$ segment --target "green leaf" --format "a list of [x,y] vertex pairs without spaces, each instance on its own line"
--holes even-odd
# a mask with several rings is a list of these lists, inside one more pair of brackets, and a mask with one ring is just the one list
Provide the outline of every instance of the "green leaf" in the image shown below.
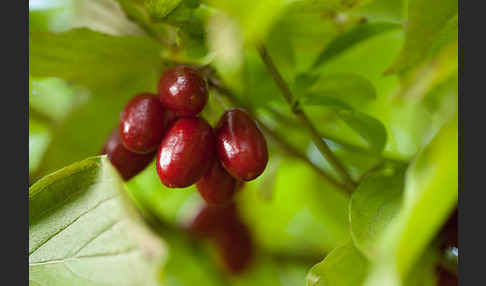
[[335,74],[321,77],[315,82],[308,84],[308,88],[307,92],[311,94],[311,98],[306,98],[310,95],[305,96],[306,100],[313,101],[319,100],[315,98],[315,96],[324,97],[331,96],[340,100],[359,110],[371,101],[376,99],[376,92],[372,83],[366,78],[362,76],[354,74]]
[[158,19],[164,19],[170,13],[180,5],[183,0],[145,0],[145,6],[148,12],[153,18]]
[[50,136],[51,135],[49,129],[46,125],[41,122],[34,119],[29,118],[29,174],[36,171],[41,162],[43,156],[51,139]]
[[80,105],[89,98],[89,92],[79,87],[70,85],[65,81],[59,78],[35,78],[29,77],[29,82],[31,85],[29,89],[29,107],[55,122],[60,122],[75,108]]
[[458,4],[457,0],[432,0],[428,1],[414,0],[409,0],[408,21],[406,29],[406,38],[404,46],[399,56],[393,64],[388,68],[387,73],[391,73],[402,72],[424,60],[429,54],[431,50],[437,42],[443,41],[445,29],[447,37],[457,37],[457,29],[450,29],[449,22],[458,14]]
[[[243,218],[252,229],[256,242],[264,249],[274,253],[286,253],[298,256],[302,255],[319,256],[325,254],[349,238],[348,229],[347,212],[348,198],[338,191],[317,173],[305,164],[292,158],[279,158],[278,154],[273,153],[266,170],[263,175],[254,181],[246,183],[237,198]],[[262,219],[264,217],[273,219]]]
[[358,43],[365,40],[382,33],[396,29],[400,28],[398,24],[374,22],[376,23],[371,23],[359,24],[354,28],[347,32],[335,38],[332,42],[328,44],[320,54],[313,64],[313,68],[315,68],[337,56]]
[[266,34],[274,22],[278,19],[279,15],[283,12],[287,2],[283,0],[236,0],[232,1],[218,0],[207,0],[208,4],[212,7],[219,9],[229,16],[235,23],[245,43],[248,42],[253,44],[260,40],[264,39]]
[[39,31],[29,31],[29,71],[32,76],[47,77],[59,77],[77,84],[88,87],[92,91],[104,87],[126,86],[133,82],[142,78],[151,78],[159,74],[161,69],[161,62],[160,58],[161,46],[147,37],[139,36],[128,36],[116,37],[92,31],[84,28],[80,28],[61,33],[54,33]]
[[380,121],[366,114],[360,112],[347,110],[339,110],[338,113],[339,117],[343,120],[355,131],[364,139],[369,143],[370,149],[379,154],[384,148],[386,143],[387,135],[385,127]]
[[41,179],[29,189],[29,280],[36,285],[158,285],[157,271],[164,253],[161,242],[145,227],[128,202],[120,178],[104,156],[87,159],[64,168]]
[[371,1],[369,0],[344,0],[346,1],[338,0],[301,0],[299,1],[294,1],[291,8],[299,11],[312,12],[339,12],[349,10],[360,6]]
[[[78,86],[86,88],[89,93],[85,92],[82,98],[82,104],[76,104],[69,114],[63,114],[63,120],[53,128],[52,141],[45,155],[45,159],[40,167],[40,175],[45,174],[66,165],[90,156],[98,154],[111,131],[118,123],[120,113],[127,101],[137,93],[155,91],[157,80],[163,68],[163,64],[160,58],[161,46],[146,37],[136,36],[125,36],[115,37],[84,29],[77,29],[62,33],[30,31],[30,72],[32,76],[51,77],[58,77]],[[33,104],[44,113],[56,114],[60,111],[53,111],[58,105],[49,105],[39,98],[40,103],[34,100]],[[63,92],[70,93],[64,85]],[[65,94],[62,97],[72,97]],[[54,97],[52,93],[47,97]]]
[[380,239],[377,263],[374,267],[374,277],[379,272],[387,272],[389,276],[398,281],[402,280],[410,271],[413,266],[418,260],[457,204],[458,186],[458,120],[457,115],[446,123],[432,140],[419,154],[407,171],[405,183],[405,193],[402,207]]
[[329,285],[336,286],[353,286],[362,285],[367,273],[369,265],[367,260],[354,246],[352,242],[349,242],[335,249],[321,262],[312,267],[307,276],[307,286],[325,286]]
[[396,170],[390,168],[376,174],[371,175],[363,180],[353,194],[350,201],[349,208],[349,215],[351,231],[351,236],[356,247],[370,260],[374,260],[377,254],[379,239],[384,231],[400,209],[402,203],[402,199],[404,188],[404,168]]
[[353,11],[351,13],[365,18],[371,22],[389,22],[399,24],[403,23],[407,16],[408,0],[375,0],[370,3]]

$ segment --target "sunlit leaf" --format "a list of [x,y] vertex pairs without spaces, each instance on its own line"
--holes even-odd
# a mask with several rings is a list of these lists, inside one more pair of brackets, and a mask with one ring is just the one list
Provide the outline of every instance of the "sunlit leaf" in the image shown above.
[[450,36],[457,35],[457,29],[450,29],[448,22],[457,15],[458,4],[457,0],[433,0],[429,1],[413,0],[409,0],[408,21],[406,29],[406,38],[404,46],[401,53],[397,59],[387,71],[389,73],[401,72],[417,64],[425,58],[430,52],[431,48],[433,49],[435,44],[444,37],[443,32],[445,30],[447,34],[452,33]]
[[29,281],[38,285],[159,285],[157,272],[164,254],[164,248],[160,241],[147,229],[126,200],[121,179],[105,157],[96,157],[87,159],[69,166],[41,179],[29,189]]
[[386,169],[382,173],[374,174],[364,179],[355,191],[352,196],[349,207],[349,214],[351,229],[351,236],[355,245],[368,259],[372,260],[376,258],[377,250],[379,247],[379,239],[383,232],[400,209],[402,202],[404,183],[404,174],[403,170]]
[[382,236],[379,243],[378,259],[371,277],[380,277],[379,272],[386,272],[388,277],[394,281],[399,281],[406,276],[422,254],[427,246],[438,232],[441,225],[445,222],[457,203],[458,187],[458,125],[457,116],[449,120],[432,140],[419,154],[407,171],[405,183],[405,193],[402,207]]
[[348,242],[342,246],[336,248],[321,262],[312,267],[307,276],[307,286],[325,286],[329,285],[338,286],[355,286],[362,285],[367,273],[369,265],[367,260],[354,246],[352,242]]

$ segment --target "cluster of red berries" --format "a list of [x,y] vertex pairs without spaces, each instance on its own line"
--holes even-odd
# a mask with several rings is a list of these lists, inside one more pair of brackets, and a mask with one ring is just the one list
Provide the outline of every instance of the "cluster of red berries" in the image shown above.
[[162,76],[158,85],[158,94],[143,93],[135,96],[125,107],[121,115],[119,129],[115,130],[105,145],[103,151],[119,171],[124,179],[129,179],[143,169],[150,162],[158,148],[156,166],[161,182],[166,186],[172,188],[183,188],[195,184],[202,197],[210,204],[222,204],[231,200],[235,191],[237,181],[247,181],[255,179],[264,171],[268,160],[267,146],[265,139],[255,123],[243,109],[232,109],[225,112],[214,130],[205,119],[196,116],[205,107],[208,97],[206,81],[194,69],[184,66],[179,66],[167,70]]
[[214,129],[203,118],[196,116],[203,110],[208,98],[207,83],[194,69],[184,66],[179,66],[167,70],[162,76],[158,84],[158,94],[144,93],[136,95],[125,107],[121,115],[119,127],[115,129],[105,144],[103,151],[126,181],[144,169],[156,155],[156,169],[161,182],[169,188],[183,188],[195,184],[197,189],[207,204],[206,209],[202,211],[194,223],[195,233],[204,233],[206,237],[214,238],[228,269],[234,273],[242,271],[250,260],[252,245],[248,230],[238,218],[235,207],[232,200],[238,186],[244,182],[257,178],[265,169],[268,159],[267,145],[262,133],[246,111],[239,109],[232,109],[225,112]]

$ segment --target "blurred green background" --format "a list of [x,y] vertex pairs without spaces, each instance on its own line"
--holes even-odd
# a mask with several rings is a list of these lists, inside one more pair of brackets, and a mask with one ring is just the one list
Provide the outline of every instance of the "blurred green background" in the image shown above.
[[[268,135],[270,159],[264,174],[256,180],[245,184],[237,199],[238,209],[253,235],[257,249],[257,257],[249,270],[240,276],[229,276],[219,269],[212,246],[205,242],[195,248],[192,241],[179,232],[167,232],[162,238],[167,242],[168,252],[161,274],[164,285],[304,285],[329,285],[437,285],[432,266],[438,258],[426,259],[436,234],[457,203],[457,130],[458,65],[457,34],[457,1],[383,0],[315,1],[266,0],[230,1],[217,0],[159,1],[127,0],[29,0],[29,175],[31,184],[43,176],[75,162],[97,154],[114,126],[124,105],[135,93],[156,90],[156,82],[166,67],[175,63],[187,63],[211,68],[236,97],[233,101],[213,89],[203,115],[213,125],[225,110],[238,102],[252,110],[257,118],[307,158],[307,162],[288,154],[276,140]],[[124,185],[141,211],[175,228],[185,225],[203,203],[194,187],[178,190],[167,189],[160,183],[153,164]],[[290,88],[328,144],[359,186],[352,197],[336,188],[310,166],[309,161],[337,178],[336,173],[321,155],[284,100],[253,46],[264,43]],[[327,264],[312,267],[335,249]],[[366,181],[370,174],[389,180]],[[418,235],[410,246],[408,242],[412,234]],[[358,224],[353,226],[353,213]],[[424,228],[413,228],[423,223]]]

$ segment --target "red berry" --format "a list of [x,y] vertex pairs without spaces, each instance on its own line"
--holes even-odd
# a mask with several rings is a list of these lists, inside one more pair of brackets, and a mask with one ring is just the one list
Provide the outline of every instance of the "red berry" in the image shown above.
[[234,203],[223,205],[204,205],[198,213],[189,226],[189,230],[195,234],[201,236],[210,236],[215,234],[218,230],[222,229],[226,225],[232,224],[234,221],[238,220],[237,214],[236,207]]
[[171,110],[167,109],[166,111],[167,125],[168,127],[172,126],[172,124],[176,122],[178,118],[175,113]]
[[217,142],[216,147],[218,157],[225,169],[235,178],[242,181],[247,181],[257,178],[264,170],[268,160],[267,144],[263,135],[256,125],[256,123],[249,117],[245,111],[238,109],[232,109],[224,113],[219,122],[216,131]]
[[175,112],[177,116],[193,116],[199,113],[204,107],[208,98],[208,94],[206,84],[199,74],[192,68],[184,66],[179,66],[166,70],[158,83],[158,89],[160,100],[165,107]]
[[214,160],[212,166],[206,172],[199,180],[196,184],[197,189],[205,201],[209,204],[222,204],[232,200],[236,187],[236,180],[227,173],[218,160]]
[[142,93],[134,97],[125,107],[121,115],[120,131],[124,146],[129,150],[136,153],[145,154],[155,151],[160,143],[167,125],[167,120],[165,110],[156,96],[156,95],[148,93]]
[[251,236],[249,230],[244,224],[237,220],[231,224],[223,226],[225,227],[216,233],[215,240],[216,244],[220,252],[224,265],[229,272],[233,274],[238,274],[246,270],[252,261],[253,253],[253,245]]
[[436,268],[436,272],[438,276],[438,281],[437,285],[440,286],[457,286],[458,284],[458,280],[457,275],[454,275],[444,268],[440,266],[437,266]]
[[107,154],[108,158],[112,164],[118,171],[124,180],[128,180],[140,172],[151,162],[155,155],[155,152],[148,154],[137,154],[132,152],[128,150],[123,146],[122,141],[120,135],[119,128],[115,128],[106,142],[101,153],[102,154]]
[[165,135],[160,146],[157,157],[157,172],[163,184],[168,187],[175,188],[180,188],[187,187],[197,182],[210,166],[214,157],[214,150],[215,138],[211,127],[203,118],[181,118],[172,125]]
[[446,249],[450,247],[458,247],[458,212],[457,207],[456,209],[449,218],[445,225],[443,226],[440,234],[441,238],[441,247],[442,249]]

